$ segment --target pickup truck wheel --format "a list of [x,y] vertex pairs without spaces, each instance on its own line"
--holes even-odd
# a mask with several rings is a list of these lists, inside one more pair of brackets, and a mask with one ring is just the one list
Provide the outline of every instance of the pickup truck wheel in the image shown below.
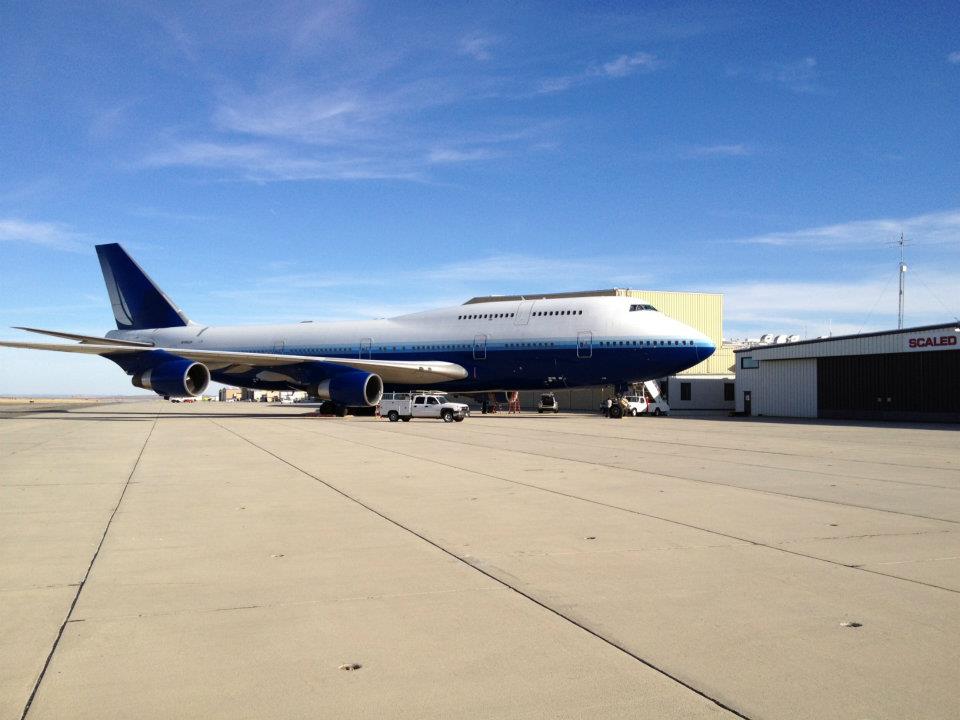
[[465,417],[460,416],[462,417],[456,417],[454,418],[455,422],[463,422],[465,418]]
[[443,410],[441,417],[444,423],[449,423],[454,421],[453,411],[449,410]]
[[638,412],[636,408],[632,408],[634,409],[631,409],[631,416],[636,417],[638,414]]
[[406,417],[403,417],[400,419],[404,422],[409,422],[411,419],[410,415]]
[[396,422],[400,419],[397,411],[391,409],[387,416],[390,422]]

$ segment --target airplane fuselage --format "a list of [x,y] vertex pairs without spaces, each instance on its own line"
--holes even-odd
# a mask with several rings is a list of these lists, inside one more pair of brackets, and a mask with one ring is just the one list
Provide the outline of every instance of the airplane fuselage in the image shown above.
[[[376,360],[445,360],[467,368],[468,378],[433,385],[446,390],[467,392],[591,386],[609,384],[620,385],[663,377],[690,367],[712,355],[715,344],[699,331],[668,317],[633,298],[614,296],[588,296],[584,297],[477,302],[386,319],[354,322],[316,322],[263,326],[204,326],[199,324],[150,330],[113,330],[107,337],[141,341],[171,349],[222,350],[335,358],[366,358]],[[213,379],[226,384],[267,389],[286,389],[304,385],[294,370],[235,367],[213,372]]]

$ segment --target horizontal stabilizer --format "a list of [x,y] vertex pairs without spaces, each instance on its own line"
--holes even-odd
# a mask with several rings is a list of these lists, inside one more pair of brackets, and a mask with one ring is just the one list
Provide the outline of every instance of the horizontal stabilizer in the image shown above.
[[127,347],[137,347],[146,348],[153,347],[153,343],[147,343],[134,341],[115,339],[49,330],[18,326],[13,328],[29,332],[72,340],[76,340],[83,344],[111,345]]

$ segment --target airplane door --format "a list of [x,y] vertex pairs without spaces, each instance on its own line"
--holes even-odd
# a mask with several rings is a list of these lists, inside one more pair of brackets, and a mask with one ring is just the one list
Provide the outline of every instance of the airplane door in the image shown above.
[[577,357],[583,359],[592,358],[592,331],[583,331],[578,333],[577,340]]
[[524,300],[519,305],[515,315],[515,325],[528,325],[531,315],[533,306],[536,301],[530,301]]
[[371,357],[372,338],[365,338],[360,341],[359,355],[359,359],[370,359]]
[[473,354],[473,359],[482,360],[486,359],[487,353],[486,347],[487,339],[487,335],[483,334],[477,334],[474,339]]

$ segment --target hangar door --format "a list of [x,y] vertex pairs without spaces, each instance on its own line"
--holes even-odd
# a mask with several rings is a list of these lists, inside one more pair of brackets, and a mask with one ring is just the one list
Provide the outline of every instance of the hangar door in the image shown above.
[[820,417],[827,418],[948,421],[960,423],[960,351],[924,352],[818,358],[818,401]]
[[817,417],[817,369],[816,360],[811,358],[799,359],[761,360],[757,380],[752,389],[752,411],[757,415],[787,417]]

